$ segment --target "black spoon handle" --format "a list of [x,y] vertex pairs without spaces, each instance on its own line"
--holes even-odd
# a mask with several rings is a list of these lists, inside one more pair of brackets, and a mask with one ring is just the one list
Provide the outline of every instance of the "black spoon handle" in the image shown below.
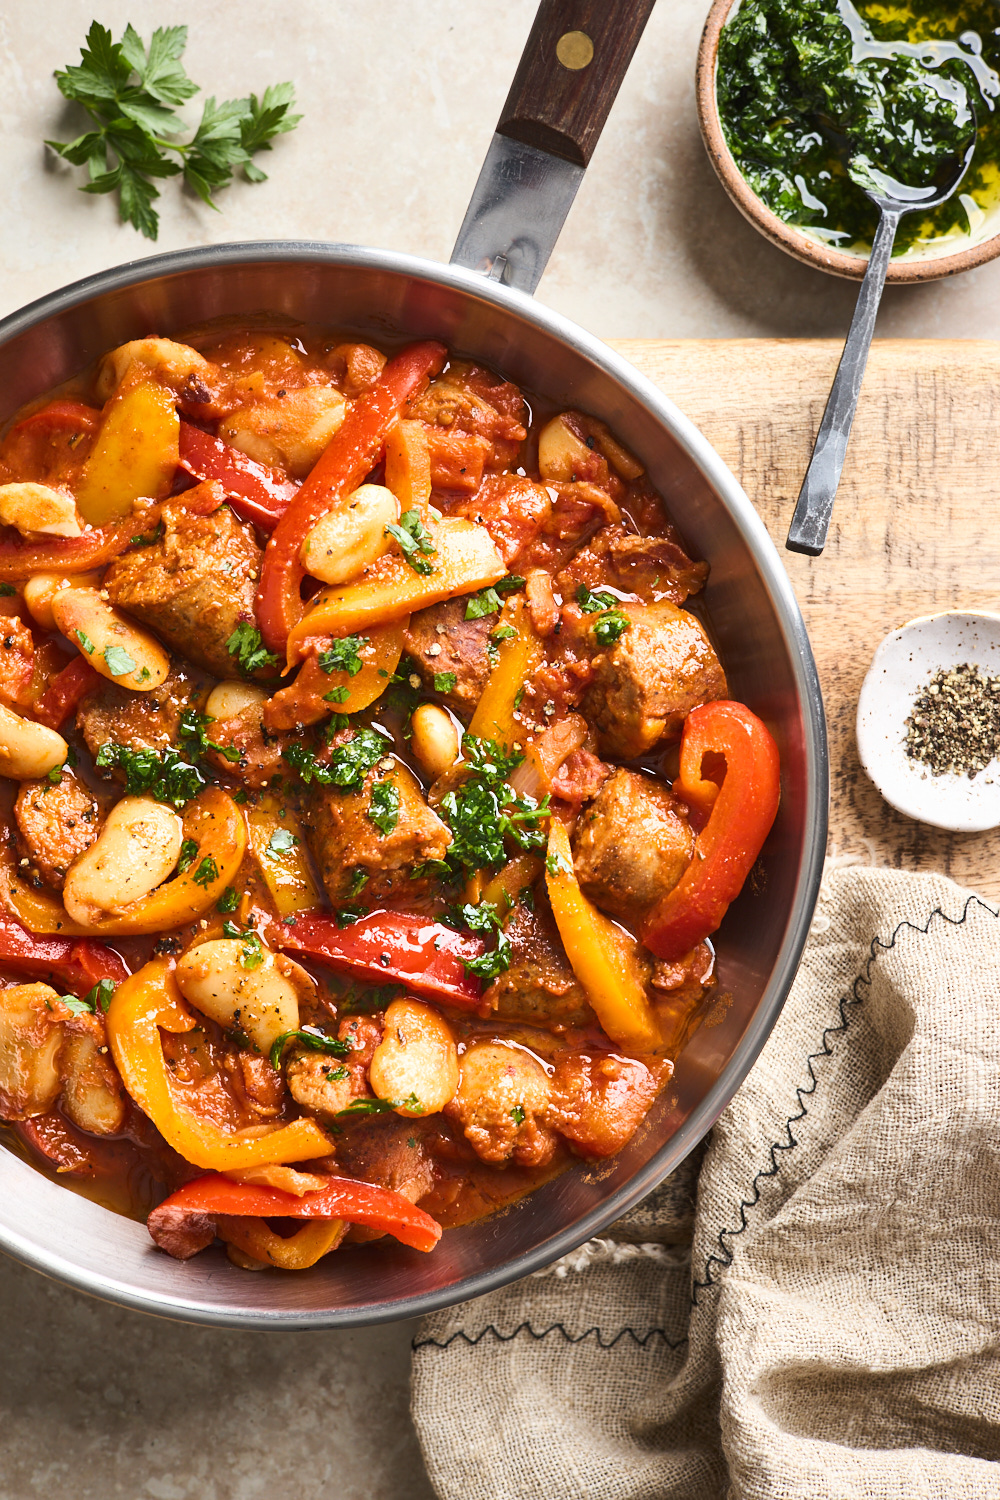
[[867,361],[877,315],[901,212],[882,208],[867,267],[846,342],[818,432],[811,460],[802,484],[786,542],[787,550],[818,557],[824,548]]

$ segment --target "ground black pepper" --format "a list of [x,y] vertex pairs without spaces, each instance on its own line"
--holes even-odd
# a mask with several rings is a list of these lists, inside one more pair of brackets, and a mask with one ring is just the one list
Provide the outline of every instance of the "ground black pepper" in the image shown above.
[[934,775],[955,774],[974,779],[1000,752],[1000,676],[989,676],[973,665],[965,663],[934,672],[925,688],[915,700],[906,724],[905,750],[909,758],[925,764]]

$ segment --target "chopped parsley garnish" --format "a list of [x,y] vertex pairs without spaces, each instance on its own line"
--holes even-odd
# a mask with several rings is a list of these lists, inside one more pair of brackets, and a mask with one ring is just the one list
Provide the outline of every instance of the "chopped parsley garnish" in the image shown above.
[[387,777],[372,787],[367,817],[379,830],[383,836],[387,836],[393,832],[398,823],[400,807],[400,793],[396,779]]
[[239,960],[242,967],[251,972],[261,967],[264,961],[265,953],[258,936],[252,929],[252,917],[248,922],[247,930],[242,930],[238,925],[228,921],[223,923],[223,932],[226,937],[242,940],[242,947]]
[[107,1012],[115,993],[116,985],[109,979],[102,979],[95,984],[82,999],[68,994],[60,997],[72,1014],[77,1015],[88,1013]]
[[195,884],[207,887],[219,879],[219,871],[215,859],[211,856],[205,856],[200,862],[192,877]]
[[434,567],[424,558],[437,553],[432,536],[424,524],[419,511],[415,508],[401,514],[399,523],[389,523],[385,528],[385,534],[394,537],[411,568],[420,575],[427,576],[433,573]]
[[456,908],[453,915],[456,922],[473,932],[485,935],[495,934],[497,939],[495,948],[472,960],[463,960],[463,965],[468,972],[488,981],[509,970],[511,959],[511,943],[503,931],[497,907],[490,902],[483,902],[478,905],[466,904]]
[[594,622],[592,628],[595,639],[599,645],[606,647],[614,644],[630,627],[630,622],[613,595],[606,591],[592,591],[582,582],[576,590],[576,599],[584,613],[600,615]]
[[299,742],[293,742],[282,753],[284,758],[298,773],[304,783],[336,787],[344,792],[361,790],[367,774],[389,749],[389,743],[383,736],[368,728],[363,727],[356,730],[352,739],[335,748],[327,760],[319,761],[313,751]]
[[337,925],[341,930],[356,923],[363,917],[369,914],[368,909],[357,903],[347,904],[335,909],[334,914]]
[[352,899],[356,895],[364,888],[369,878],[368,874],[360,868],[355,868],[352,875],[349,894]]
[[133,547],[140,548],[144,548],[155,544],[163,535],[165,530],[162,518],[158,523],[154,532],[149,535],[135,535],[130,538],[130,543]]
[[266,851],[269,855],[279,856],[297,846],[299,842],[298,838],[285,828],[276,828],[271,836]]
[[469,597],[466,606],[465,619],[470,620],[482,618],[499,611],[502,606],[502,600],[494,587],[488,587]]
[[216,910],[221,914],[233,913],[239,903],[240,896],[235,887],[227,886],[216,903]]
[[337,671],[343,671],[352,676],[358,675],[364,664],[360,653],[363,647],[369,644],[368,637],[351,635],[332,641],[330,647],[318,655],[317,660],[319,666],[327,674]]
[[548,873],[554,877],[560,874],[573,874],[572,868],[562,855],[551,853],[546,856],[546,868]]
[[367,1115],[389,1112],[399,1109],[406,1109],[416,1113],[423,1113],[423,1108],[414,1092],[402,1100],[373,1098],[369,1099],[356,1099],[346,1108],[337,1112],[337,1117]]
[[104,660],[109,670],[114,677],[125,676],[136,671],[137,663],[125,649],[115,644],[104,649]]
[[510,838],[520,850],[538,849],[545,846],[547,836],[541,825],[549,816],[549,797],[538,803],[531,797],[518,797],[508,783],[508,777],[523,760],[523,755],[516,752],[509,754],[494,742],[465,734],[462,744],[463,758],[471,768],[466,780],[442,799],[440,809],[452,832],[453,840],[446,857],[453,870],[473,871],[502,863],[506,856],[504,839]]
[[83,650],[87,655],[92,656],[96,651],[96,645],[84,631],[77,629],[75,634]]
[[328,1081],[334,1082],[341,1081],[349,1077],[349,1070],[345,1065],[341,1064],[335,1068],[324,1071],[324,1078]]
[[456,673],[452,672],[434,673],[433,682],[434,690],[443,693],[449,693],[455,688],[457,679]]
[[323,701],[332,704],[339,704],[345,702],[349,696],[349,688],[345,685],[333,689],[329,692],[323,695]]
[[17,592],[16,588],[12,585],[8,583],[0,583],[0,597],[14,597]]
[[148,795],[180,810],[208,784],[198,767],[185,760],[178,751],[170,747],[161,752],[148,748],[133,750],[110,740],[100,747],[95,758],[95,765],[101,769],[116,768],[124,773],[129,795]]
[[524,1108],[520,1105],[516,1105],[508,1112],[516,1125],[521,1126],[524,1122],[526,1117]]
[[188,707],[181,715],[178,727],[178,737],[186,753],[190,755],[192,760],[197,760],[208,750],[214,751],[222,756],[229,763],[239,762],[240,758],[240,750],[230,746],[223,746],[208,739],[207,732],[209,725],[216,721]]
[[70,142],[48,140],[46,144],[67,162],[88,168],[88,180],[80,189],[88,193],[118,193],[120,220],[130,223],[148,239],[157,239],[159,217],[153,206],[159,195],[155,180],[183,174],[186,182],[210,207],[217,208],[213,194],[231,184],[238,169],[250,183],[266,180],[266,175],[251,159],[257,152],[269,150],[272,138],[295,128],[301,116],[291,114],[295,93],[290,81],[268,87],[259,101],[256,95],[217,103],[213,96],[205,102],[198,130],[185,144],[177,138],[189,130],[175,109],[200,91],[180,62],[187,42],[187,26],[159,28],[153,32],[148,49],[130,24],[116,44],[111,33],[95,21],[90,27],[80,63],[56,72],[56,82],[64,97],[84,107],[94,127]]
[[181,845],[178,867],[179,873],[184,874],[189,869],[197,855],[199,846],[194,839],[184,839]]
[[237,658],[240,668],[248,675],[277,664],[278,657],[264,649],[260,632],[248,621],[240,621],[227,641],[227,651]]
[[490,632],[490,638],[492,642],[499,643],[505,640],[517,637],[517,631],[515,627],[511,625],[499,625]]
[[288,1031],[278,1036],[271,1048],[269,1056],[272,1067],[277,1071],[280,1067],[282,1055],[289,1042],[295,1040],[308,1049],[342,1057],[347,1055],[353,1050],[347,1042],[331,1037],[311,1026],[307,1026]]

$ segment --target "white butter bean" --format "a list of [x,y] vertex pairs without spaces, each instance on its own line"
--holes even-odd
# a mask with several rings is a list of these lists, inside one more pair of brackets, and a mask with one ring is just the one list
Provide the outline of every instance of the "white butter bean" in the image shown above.
[[0,775],[19,780],[29,780],[43,777],[56,767],[63,764],[68,753],[67,743],[58,733],[44,725],[21,717],[5,706],[0,705]]
[[422,769],[435,781],[456,762],[459,752],[459,739],[458,732],[449,714],[438,705],[426,703],[418,706],[413,712],[410,723],[412,735],[411,745],[414,754]]
[[299,1028],[299,994],[314,987],[308,975],[295,962],[240,938],[211,939],[186,952],[175,969],[177,982],[185,998],[205,1015],[225,1028],[238,1027],[248,1035],[260,1052],[266,1055],[280,1034]]
[[216,720],[224,720],[236,717],[246,709],[253,707],[262,708],[269,695],[262,689],[254,685],[235,681],[225,681],[218,684],[210,694],[205,707],[206,716]]
[[216,368],[192,347],[155,336],[128,342],[105,355],[101,362],[97,384],[97,392],[102,402],[106,401],[120,383],[134,362],[139,362],[156,375],[162,383],[175,390],[195,379],[208,386],[217,372]]
[[312,385],[288,390],[279,397],[260,399],[243,406],[220,423],[219,436],[257,461],[272,467],[286,467],[293,477],[305,477],[343,422],[346,406],[344,396],[333,387]]
[[104,914],[118,914],[157,888],[170,875],[179,860],[182,838],[181,817],[172,809],[150,798],[126,796],[112,809],[96,842],[70,865],[62,897],[70,918],[82,925],[95,925]]
[[133,623],[126,615],[110,605],[96,589],[74,587],[57,591],[52,595],[52,612],[59,630],[79,647],[84,656],[101,675],[135,691],[146,692],[159,687],[170,673],[169,655],[151,633]]
[[586,466],[591,460],[592,455],[586,444],[570,430],[560,415],[549,421],[540,432],[538,442],[538,466],[541,479],[553,482],[571,482],[580,471],[587,472]]
[[450,1101],[458,1086],[459,1068],[456,1044],[447,1022],[431,1006],[411,998],[402,998],[391,1003],[386,1011],[383,1037],[374,1053],[369,1072],[371,1088],[380,1100],[417,1100],[416,1106],[396,1108],[401,1116],[415,1117],[438,1112]]
[[0,484],[0,523],[16,527],[22,535],[33,533],[67,537],[78,537],[83,533],[73,496],[45,485],[31,482]]
[[329,584],[346,583],[357,577],[373,562],[394,544],[385,533],[386,526],[399,520],[400,508],[395,495],[383,485],[365,484],[352,493],[341,507],[325,514],[305,537],[300,554],[303,565],[311,575]]
[[52,609],[52,602],[56,593],[64,589],[77,587],[96,588],[101,578],[99,570],[73,575],[68,575],[56,572],[40,572],[30,577],[24,586],[23,595],[26,606],[37,623],[45,629],[52,631],[58,629]]

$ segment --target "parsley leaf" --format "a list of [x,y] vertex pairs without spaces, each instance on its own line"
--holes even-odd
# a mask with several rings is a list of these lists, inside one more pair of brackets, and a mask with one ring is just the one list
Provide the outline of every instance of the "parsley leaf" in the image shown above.
[[485,617],[500,610],[502,603],[501,598],[494,587],[488,587],[469,597],[466,607],[465,620],[471,620]]
[[[343,686],[332,689],[329,693],[323,695],[323,701],[333,704],[339,704],[345,702],[349,696],[349,690],[347,686]],[[337,717],[346,717],[342,715]]]
[[92,656],[96,651],[96,645],[84,631],[78,629],[74,632],[83,650],[88,656]]
[[606,591],[591,591],[585,583],[579,583],[576,592],[576,601],[585,613],[592,613],[612,609],[617,605],[618,601],[612,594]]
[[398,823],[400,806],[400,791],[394,778],[387,778],[375,784],[372,789],[367,815],[370,821],[379,829],[383,836],[387,836],[393,832]]
[[181,61],[187,39],[186,26],[159,28],[152,35],[148,49],[130,24],[118,44],[110,32],[95,21],[90,27],[79,65],[71,65],[54,74],[61,93],[87,111],[93,128],[70,142],[49,140],[45,143],[68,163],[87,167],[89,179],[81,189],[92,194],[119,192],[119,217],[155,241],[159,219],[153,204],[160,195],[153,180],[183,174],[191,187],[214,209],[213,193],[230,184],[237,169],[251,182],[265,181],[265,175],[251,160],[256,153],[270,149],[273,137],[293,129],[301,117],[290,113],[295,94],[290,82],[270,86],[259,101],[255,95],[217,104],[214,98],[207,100],[197,132],[186,144],[177,139],[189,129],[174,110],[200,90],[188,76]]
[[240,760],[240,751],[232,746],[223,746],[208,739],[207,734],[208,726],[215,721],[206,715],[200,714],[195,709],[187,708],[181,715],[178,727],[178,736],[186,753],[194,760],[198,759],[208,750],[214,751],[222,756],[227,762],[234,763]]
[[283,757],[298,773],[304,783],[336,787],[342,791],[358,791],[362,788],[366,775],[390,748],[389,742],[378,733],[368,728],[358,728],[350,740],[335,748],[327,761],[318,761],[314,752],[300,742],[293,742],[282,751]]
[[271,1048],[269,1056],[272,1067],[278,1070],[284,1050],[290,1041],[295,1040],[308,1049],[331,1054],[342,1057],[347,1055],[353,1050],[349,1043],[329,1036],[313,1027],[307,1026],[285,1032],[278,1036]]
[[270,855],[279,855],[295,848],[300,840],[286,828],[276,828],[270,837],[266,852]]
[[328,648],[318,655],[317,662],[321,669],[328,674],[336,670],[345,671],[352,677],[362,670],[363,660],[360,653],[363,647],[370,643],[367,637],[352,635],[333,640]]
[[62,1002],[73,1015],[94,1014],[94,1007],[85,1000],[70,994],[66,994],[59,997]]
[[116,645],[105,647],[104,660],[109,670],[114,677],[121,677],[136,671],[137,663],[125,649]]
[[423,576],[431,575],[434,570],[432,564],[426,562],[420,554],[425,556],[437,554],[433,539],[423,522],[420,513],[416,508],[402,513],[399,524],[389,523],[385,528],[385,534],[393,537],[399,545],[407,561],[415,572]]
[[454,837],[445,857],[452,869],[470,872],[503,863],[506,856],[505,839],[509,838],[522,850],[542,848],[547,840],[541,823],[549,817],[549,798],[538,804],[530,797],[517,797],[506,779],[524,758],[519,752],[508,754],[494,742],[465,734],[462,743],[462,756],[470,767],[470,773],[462,783],[442,799],[439,811],[448,823]]
[[352,898],[358,894],[366,885],[369,878],[368,874],[360,868],[355,868],[351,878],[351,884],[349,890],[349,896]]
[[178,870],[180,874],[184,874],[191,867],[198,852],[198,843],[192,839],[184,839],[182,843],[178,863]]
[[505,640],[517,637],[517,631],[515,627],[511,625],[499,625],[490,632],[490,638],[492,642],[499,643]]
[[346,1108],[337,1112],[337,1117],[378,1114],[404,1108],[414,1113],[423,1113],[423,1108],[415,1093],[411,1093],[403,1100],[374,1098],[368,1099],[362,1098],[356,1099]]
[[106,1014],[116,991],[115,983],[109,979],[102,979],[95,984],[84,997],[80,998],[72,995],[64,995],[60,997],[74,1015],[96,1013],[99,1009]]
[[572,868],[562,855],[551,853],[546,856],[546,869],[548,873],[554,877],[560,874],[573,874]]
[[457,908],[454,914],[456,921],[471,931],[487,935],[496,933],[496,947],[471,960],[463,960],[464,969],[486,980],[492,980],[510,968],[512,945],[503,930],[497,907],[490,902],[483,902],[478,905],[467,904]]
[[278,658],[263,647],[261,633],[248,621],[240,621],[227,641],[227,649],[230,655],[237,657],[241,669],[248,675],[267,667],[276,666]]
[[150,748],[134,751],[110,740],[100,747],[95,758],[95,764],[99,769],[116,768],[124,773],[127,792],[131,795],[147,794],[180,810],[208,784],[198,767],[185,760],[172,746],[160,752]]
[[434,673],[433,682],[434,690],[443,693],[449,693],[456,687],[457,675],[453,672]]
[[200,862],[192,877],[195,884],[207,887],[220,878],[216,860],[211,856],[205,856]]
[[620,607],[615,597],[607,591],[592,591],[582,582],[576,590],[576,599],[584,613],[600,615],[594,622],[592,628],[595,639],[599,645],[606,647],[614,644],[630,627],[630,621]]
[[17,589],[12,585],[8,583],[0,583],[0,597],[14,597],[17,593]]
[[235,887],[227,886],[222,894],[216,902],[216,910],[221,914],[233,913],[239,903],[240,896]]

